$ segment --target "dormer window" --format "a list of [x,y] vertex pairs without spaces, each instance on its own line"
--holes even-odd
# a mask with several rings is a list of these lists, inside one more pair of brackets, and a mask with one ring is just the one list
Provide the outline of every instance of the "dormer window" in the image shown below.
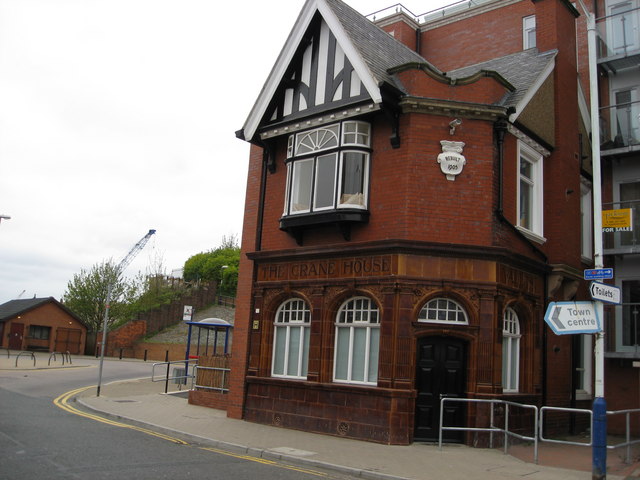
[[369,162],[370,158],[371,132],[371,124],[360,121],[345,121],[294,134],[289,137],[287,153],[287,189],[281,228],[287,230],[313,224],[366,221],[366,217],[359,215],[353,216],[341,214],[351,211],[368,211]]

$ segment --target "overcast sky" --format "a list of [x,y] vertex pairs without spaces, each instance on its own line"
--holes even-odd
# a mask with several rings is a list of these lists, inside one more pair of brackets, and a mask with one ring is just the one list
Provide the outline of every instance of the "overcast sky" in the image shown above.
[[[249,145],[235,138],[234,132],[241,128],[305,1],[301,0],[251,1],[187,0],[0,0],[0,213],[13,218],[0,221],[0,304],[13,299],[51,296],[60,299],[73,275],[105,260],[119,261],[152,228],[158,231],[125,271],[129,277],[161,262],[166,273],[181,267],[190,256],[217,247],[224,236],[241,235]],[[385,0],[346,0],[356,10],[367,14],[397,3]],[[402,4],[417,14],[455,2],[435,0],[408,0]]]

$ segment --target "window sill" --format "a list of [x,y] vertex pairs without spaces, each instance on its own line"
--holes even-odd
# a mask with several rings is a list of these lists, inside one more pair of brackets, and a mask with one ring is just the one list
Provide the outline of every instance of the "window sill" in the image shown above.
[[296,240],[299,245],[302,245],[304,231],[309,228],[314,227],[330,225],[336,225],[340,230],[345,240],[350,241],[351,225],[359,223],[368,223],[369,217],[369,211],[361,209],[348,209],[342,208],[337,210],[325,211],[317,213],[289,215],[285,216],[280,219],[280,229],[292,235]]
[[516,227],[525,237],[534,242],[542,245],[542,244],[546,243],[547,239],[537,234],[532,231],[520,226],[516,226]]

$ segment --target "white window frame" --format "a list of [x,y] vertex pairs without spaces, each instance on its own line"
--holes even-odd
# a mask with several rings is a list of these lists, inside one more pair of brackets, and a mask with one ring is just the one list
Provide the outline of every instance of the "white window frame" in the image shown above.
[[[283,216],[344,209],[368,209],[369,173],[371,134],[371,124],[360,121],[345,121],[339,124],[335,124],[291,135],[288,140],[287,157],[287,183],[285,189],[285,202]],[[361,184],[362,190],[356,194],[342,195],[345,166],[350,154],[360,155],[363,164]],[[331,156],[335,156],[334,172],[332,192],[325,192],[325,186],[319,186],[320,177],[319,172],[321,161]],[[299,194],[302,178],[310,187],[308,204],[303,202],[293,203],[294,197]],[[318,191],[332,194],[332,205],[318,205]],[[307,169],[303,178],[300,174],[301,165],[306,162],[312,162],[311,169]]]
[[521,331],[520,322],[517,313],[510,306],[505,309],[502,321],[503,328],[502,333],[503,337],[502,356],[502,384],[504,393],[515,393],[519,392],[520,369],[520,357]]
[[418,322],[423,323],[456,324],[454,325],[468,325],[468,316],[464,308],[457,302],[451,299],[444,297],[437,297],[428,301],[421,310],[418,317]]
[[576,400],[587,400],[592,398],[593,388],[592,372],[593,358],[593,346],[592,335],[588,334],[580,334],[578,337],[579,347],[580,349],[577,356],[578,363],[576,366],[576,371],[579,383],[582,388],[576,388]]
[[[282,303],[277,310],[274,321],[274,331],[271,375],[274,377],[296,379],[306,379],[308,368],[311,314],[307,303],[299,298],[291,298]],[[292,343],[293,332],[297,332],[298,342],[296,346]],[[291,358],[292,348],[297,349],[297,355]],[[278,358],[282,358],[282,362],[277,362]]]
[[[536,47],[536,19],[535,15],[530,15],[532,16],[523,17],[522,21],[523,41],[523,50]],[[531,38],[530,34],[533,34],[533,38]]]
[[[368,385],[377,385],[380,335],[380,312],[374,301],[366,297],[359,296],[350,298],[343,303],[339,309],[336,318],[335,331],[333,381],[337,383],[344,383]],[[357,352],[355,343],[363,328],[364,330],[364,350]],[[346,352],[342,350],[345,346],[341,344],[340,339],[346,337]],[[357,371],[355,369],[356,363],[362,364],[362,368]]]
[[[518,142],[517,155],[518,160],[517,167],[517,225],[520,230],[534,240],[540,243],[544,242],[543,221],[543,156],[535,150],[519,140]],[[531,208],[529,225],[523,222],[522,208],[523,210],[521,189],[523,183],[529,187],[531,196],[530,207]],[[521,174],[521,164],[523,161],[528,163],[531,167],[531,176],[527,177]]]

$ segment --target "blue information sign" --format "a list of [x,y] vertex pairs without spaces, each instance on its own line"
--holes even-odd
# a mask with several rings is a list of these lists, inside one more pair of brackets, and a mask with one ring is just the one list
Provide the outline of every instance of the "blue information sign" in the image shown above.
[[587,280],[614,279],[613,272],[613,268],[600,268],[598,269],[588,269],[584,270],[584,279]]

